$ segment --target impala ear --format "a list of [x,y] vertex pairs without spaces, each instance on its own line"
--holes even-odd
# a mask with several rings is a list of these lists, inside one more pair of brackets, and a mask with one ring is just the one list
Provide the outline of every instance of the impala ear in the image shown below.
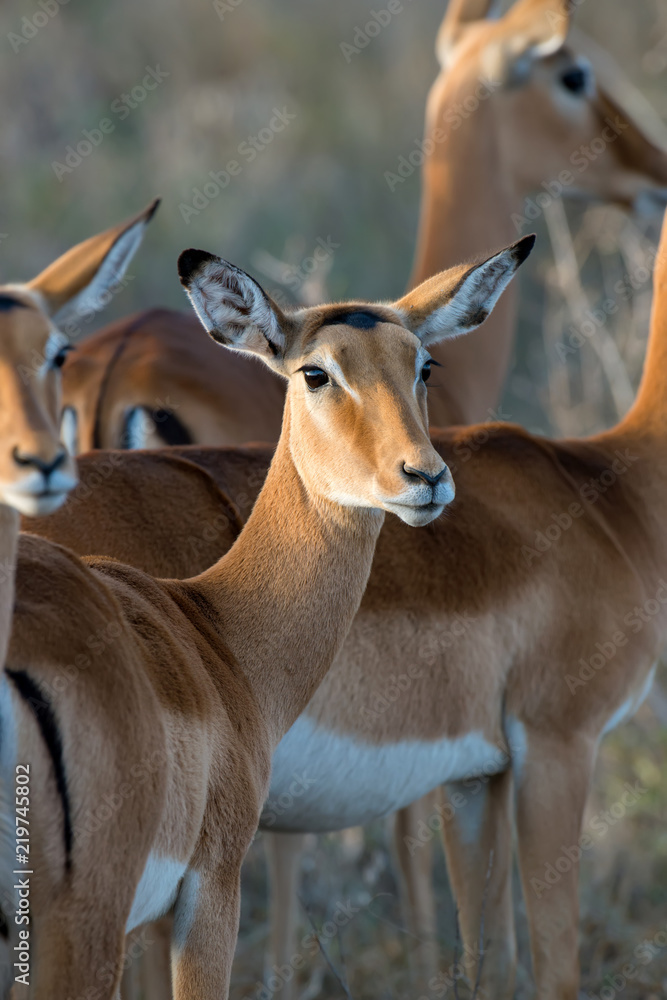
[[527,76],[533,63],[538,60],[554,54],[564,46],[571,26],[571,3],[567,0],[518,0],[501,20],[502,27],[497,38],[488,44],[483,56],[483,68],[492,78],[508,82],[519,82]]
[[445,339],[465,334],[480,325],[488,316],[519,267],[529,255],[535,243],[535,235],[529,235],[481,262],[471,265],[462,265],[451,269],[429,279],[394,304],[394,308],[401,314],[405,324],[422,342],[424,346]]
[[438,32],[436,43],[436,53],[441,64],[444,68],[448,63],[450,54],[459,42],[466,29],[475,22],[483,20],[494,16],[500,5],[499,0],[450,0],[445,16]]
[[289,323],[280,309],[253,278],[232,264],[205,251],[189,249],[182,252],[178,261],[178,271],[180,279],[200,320],[213,339],[231,349],[256,354],[272,367],[279,368],[281,358],[286,348]]
[[27,288],[39,295],[46,312],[53,318],[55,325],[63,325],[75,318],[99,311],[106,303],[108,294],[119,282],[143,238],[146,227],[155,213],[160,202],[157,198],[145,209],[131,219],[107,230],[73,247],[27,284]]

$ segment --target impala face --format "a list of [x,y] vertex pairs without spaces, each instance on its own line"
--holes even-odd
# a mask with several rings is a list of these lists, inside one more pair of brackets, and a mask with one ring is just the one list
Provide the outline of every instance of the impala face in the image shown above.
[[61,386],[60,371],[69,346],[67,339],[56,325],[100,307],[122,276],[158,204],[157,200],[132,219],[74,246],[26,284],[0,286],[0,471],[0,503],[10,506],[27,516],[45,515],[57,509],[78,481],[75,462],[60,439]]
[[458,266],[433,277],[394,304],[351,303],[307,308],[285,314],[249,275],[229,263],[203,251],[186,250],[179,259],[179,275],[204,326],[215,340],[230,348],[256,354],[289,381],[285,417],[288,424],[292,460],[309,493],[345,506],[374,508],[392,512],[408,524],[419,527],[435,519],[455,496],[451,474],[428,438],[427,387],[432,365],[428,345],[472,330],[485,319],[535,242],[531,235],[477,264]]
[[[570,29],[573,4],[563,0],[517,0],[504,15],[494,20],[483,17],[489,2],[459,6],[458,19],[451,5],[441,27],[436,48],[443,70],[435,82],[429,98],[429,122],[448,127],[457,108],[465,110],[456,123],[459,144],[466,130],[479,130],[478,115],[485,116],[488,139],[494,143],[500,161],[495,165],[504,178],[512,178],[519,198],[541,193],[588,196],[629,207],[652,199],[664,205],[667,188],[667,133],[659,118],[609,55]],[[625,107],[627,94],[634,95],[634,110]],[[637,106],[643,123],[638,123]]]
[[349,311],[338,319],[334,312],[313,335],[306,335],[307,349],[295,359],[288,357],[292,455],[299,473],[309,489],[343,505],[379,508],[393,513],[412,526],[424,525],[438,516],[454,497],[454,485],[449,469],[433,447],[428,435],[426,384],[431,374],[430,356],[417,337],[402,326],[397,316],[382,308],[365,306],[361,311]]
[[29,516],[39,516],[55,511],[78,481],[75,463],[61,442],[58,428],[60,407],[60,369],[65,357],[66,339],[51,323],[39,306],[37,298],[23,288],[0,287],[0,396],[4,402],[0,410],[0,501]]

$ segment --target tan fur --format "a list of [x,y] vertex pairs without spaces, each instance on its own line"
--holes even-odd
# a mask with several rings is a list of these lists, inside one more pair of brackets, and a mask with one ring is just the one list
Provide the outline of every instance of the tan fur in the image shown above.
[[[32,903],[35,926],[32,996],[53,1000],[83,993],[95,983],[100,967],[109,970],[101,996],[113,997],[121,974],[124,931],[148,856],[178,860],[186,871],[177,900],[173,975],[176,1000],[212,1000],[227,993],[238,920],[240,866],[255,829],[268,786],[271,752],[309,701],[343,641],[365,588],[384,510],[395,511],[410,524],[428,524],[454,495],[448,470],[428,439],[423,346],[397,307],[358,305],[377,316],[376,326],[361,331],[332,318],[342,307],[320,307],[284,316],[247,274],[199,250],[184,252],[179,269],[194,306],[215,337],[241,350],[252,350],[289,380],[282,433],[262,490],[236,543],[212,568],[187,581],[155,579],[132,567],[98,557],[83,561],[64,548],[31,534],[22,535],[17,570],[17,598],[7,670],[24,671],[51,705],[61,737],[74,836],[68,869],[65,797],[54,788],[51,763],[29,705],[15,693],[12,704],[18,728],[19,758],[30,762],[35,784]],[[467,278],[443,275],[432,301],[434,315],[454,294],[475,313],[480,280],[492,298],[510,279],[532,243],[531,238],[470,269]],[[89,833],[82,819],[95,812],[104,791],[117,803],[111,818]],[[199,483],[210,502],[211,489],[187,462],[166,463],[159,481],[167,482],[173,469]],[[314,367],[333,372],[325,388],[309,389],[305,379]],[[158,759],[137,794],[133,768]],[[455,334],[471,323],[463,316],[442,325],[440,336]],[[216,315],[225,314],[229,325],[217,327]],[[88,647],[83,663],[75,658]]]
[[[411,533],[393,518],[383,527],[367,589],[345,645],[305,712],[320,727],[380,746],[404,740],[433,740],[477,731],[512,754],[520,768],[515,777],[520,864],[529,916],[537,994],[546,1000],[573,1000],[577,992],[577,865],[541,894],[530,886],[580,837],[583,811],[600,735],[617,708],[640,691],[667,638],[667,616],[663,606],[634,634],[623,618],[656,594],[667,573],[667,542],[663,516],[667,438],[667,230],[665,226],[655,279],[656,299],[644,380],[634,409],[617,428],[584,441],[549,441],[507,425],[433,432],[433,443],[456,474],[457,500],[450,513],[423,532]],[[515,940],[511,908],[511,775],[507,770],[480,787],[481,828],[474,845],[462,843],[458,824],[470,802],[445,825],[450,869],[460,908],[464,942],[475,954],[489,857],[493,850],[485,923],[488,947],[481,984],[495,996],[511,996],[515,962]],[[271,449],[188,449],[176,453],[203,467],[245,516],[252,503],[254,483],[266,470]],[[412,661],[422,668],[407,694],[377,716],[360,710]],[[567,679],[620,629],[629,633],[628,640],[588,682],[571,691]],[[575,502],[583,513],[543,553],[536,550],[536,537]],[[172,467],[163,492],[196,484],[191,470]],[[224,540],[211,537],[209,548],[193,554],[193,570],[220,555]],[[454,644],[442,642],[461,615],[470,615],[474,624]],[[72,500],[61,512],[37,527],[57,539]],[[187,547],[176,510],[171,512],[172,548]],[[522,725],[526,741],[526,755],[513,742],[510,718]],[[151,469],[160,459],[147,453],[123,458]],[[580,490],[593,481],[605,486],[592,503]],[[102,458],[91,455],[81,461],[84,479]],[[150,548],[150,540],[138,533],[132,539],[138,553]],[[96,520],[93,494],[87,503],[86,517]],[[627,456],[626,468],[618,464],[618,452]],[[111,530],[104,538],[113,554]]]

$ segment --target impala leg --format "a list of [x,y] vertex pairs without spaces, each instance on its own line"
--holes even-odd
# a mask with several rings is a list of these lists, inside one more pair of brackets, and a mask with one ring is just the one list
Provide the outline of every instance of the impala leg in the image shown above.
[[240,882],[241,858],[238,864],[197,872],[189,870],[184,878],[175,909],[172,951],[173,1000],[224,1000],[228,997],[232,964],[238,934],[240,915]]
[[430,829],[428,821],[436,813],[439,791],[437,790],[395,813],[394,834],[395,849],[399,867],[403,905],[408,931],[418,942],[411,954],[413,974],[418,982],[425,983],[438,972],[437,926],[435,901],[433,890],[433,860],[432,841],[419,835],[425,829]]
[[144,927],[134,941],[131,936],[126,942],[126,967],[121,986],[122,1000],[171,1000],[172,993],[171,982],[170,956],[172,932],[172,917],[169,915]]
[[140,974],[138,963],[135,962],[125,968],[121,981],[120,996],[121,1000],[142,1000],[139,978]]
[[463,783],[451,783],[446,786],[443,810],[443,834],[449,877],[457,904],[463,951],[462,959],[468,978],[473,985],[479,976],[479,991],[481,996],[502,1000],[513,996],[516,967],[516,945],[512,900],[512,775],[509,771]]
[[276,976],[283,982],[280,992],[281,1000],[292,1000],[297,993],[293,974],[286,978],[279,971],[287,967],[292,971],[291,961],[296,953],[297,903],[299,873],[301,857],[304,849],[306,834],[274,832],[264,837],[269,879],[269,904],[270,936],[269,951],[265,973],[265,982]]
[[81,906],[75,907],[75,900],[70,900],[66,906],[59,907],[57,912],[48,906],[40,912],[39,921],[35,922],[31,939],[33,943],[30,1000],[64,1000],[95,995],[96,1000],[114,1000],[118,997],[124,957],[124,917],[112,912],[111,907],[104,911],[93,904],[90,908],[90,919],[73,919],[71,913],[82,913]]
[[517,776],[517,822],[520,868],[529,923],[536,995],[540,1000],[577,1000],[579,981],[578,940],[578,892],[580,845],[583,815],[595,759],[594,741],[580,737],[567,740],[532,730],[527,733],[527,753]]

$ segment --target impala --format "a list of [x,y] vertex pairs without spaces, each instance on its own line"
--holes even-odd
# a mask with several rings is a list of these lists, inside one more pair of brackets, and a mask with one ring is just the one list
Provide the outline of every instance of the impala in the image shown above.
[[[424,140],[433,142],[434,152],[424,161],[421,215],[411,287],[487,247],[506,245],[518,235],[513,217],[522,216],[524,199],[568,170],[573,177],[565,191],[630,207],[655,195],[663,204],[667,181],[667,157],[613,94],[631,88],[619,67],[593,69],[589,60],[575,53],[568,38],[572,5],[568,0],[519,0],[499,20],[485,20],[491,0],[451,0],[438,39],[437,51],[442,68],[428,98]],[[151,447],[190,443],[218,445],[277,439],[283,407],[283,388],[279,379],[240,358],[221,357],[190,316],[159,308],[119,321],[87,340],[67,362],[64,373],[65,401],[79,423],[71,444],[79,451],[102,447]],[[482,421],[497,406],[509,365],[516,318],[516,292],[511,288],[492,315],[473,336],[437,346],[433,357],[445,366],[431,395],[430,420],[435,426]],[[571,161],[579,149],[597,141],[620,115],[623,130],[582,170]],[[473,112],[460,119],[455,130],[448,123],[452,108],[463,104],[489,78],[494,82]],[[446,140],[434,141],[444,131]]]
[[[60,373],[69,344],[57,326],[98,301],[121,277],[155,209],[156,202],[135,218],[73,247],[30,282],[0,285],[0,454],[0,660],[5,664],[15,597],[15,574],[20,514],[41,516],[55,511],[78,482],[75,464],[60,440]],[[14,772],[7,768],[7,719],[0,704],[0,816],[5,816],[14,798]],[[14,906],[4,919],[2,909],[12,895],[0,895],[0,996],[7,996],[12,978],[8,933]],[[5,888],[7,873],[16,867],[14,831],[0,823],[0,887]]]
[[[306,758],[317,783],[269,828],[326,829],[361,821],[401,805],[435,777],[422,771],[425,760],[441,771],[438,780],[460,778],[457,803],[445,826],[466,943],[474,950],[488,857],[494,851],[486,924],[489,943],[482,982],[495,995],[511,994],[514,941],[510,893],[511,771],[516,781],[520,862],[531,925],[539,997],[576,996],[576,865],[549,887],[544,873],[560,859],[564,847],[579,842],[584,803],[600,736],[636,707],[650,682],[653,665],[667,637],[663,580],[667,571],[667,543],[661,514],[667,439],[667,226],[657,261],[655,306],[644,376],[634,408],[616,428],[588,440],[551,442],[506,425],[490,426],[487,442],[480,448],[475,428],[438,432],[433,440],[442,457],[456,467],[459,506],[424,538],[389,520],[381,533],[369,585],[345,645],[305,713],[277,748],[269,802],[283,794],[295,767]],[[174,465],[164,472],[160,454],[118,455],[118,504],[129,489],[139,487],[147,468],[162,478],[164,496],[190,482],[204,509],[208,501],[191,468],[197,462],[246,516],[270,457],[270,449],[185,449],[173,452]],[[79,522],[97,517],[94,497],[33,526],[73,544]],[[417,663],[413,684],[402,703],[383,705],[378,697],[410,661]],[[219,556],[226,539],[214,533],[198,536],[193,570]],[[500,772],[488,782],[474,782],[475,760],[457,755],[460,745],[481,753],[480,774],[492,760]],[[150,538],[138,533],[119,542],[134,545],[139,560],[158,559]],[[179,512],[170,511],[171,548],[192,548],[193,537],[180,531]],[[621,638],[603,669],[583,670],[599,646],[605,647]],[[470,615],[474,624],[452,645],[449,626],[459,615]],[[341,762],[354,752],[359,788],[351,789]],[[84,482],[101,461],[100,456],[81,460]],[[406,641],[400,608],[408,613],[412,641]],[[546,547],[539,539],[552,536],[555,515],[559,536]],[[376,747],[395,768],[381,767]],[[475,443],[475,461],[460,460]],[[104,539],[113,555],[112,528]],[[215,524],[212,504],[205,523]]]
[[[667,457],[667,225],[656,264],[654,313],[642,385],[630,414],[614,429],[585,440],[549,441],[508,425],[486,425],[483,445],[476,427],[434,432],[432,441],[445,462],[455,468],[458,499],[446,520],[413,534],[393,518],[382,528],[366,593],[340,654],[305,710],[276,748],[265,825],[272,831],[319,831],[357,825],[405,806],[441,782],[450,782],[450,805],[440,814],[467,953],[477,957],[481,910],[486,892],[485,955],[480,984],[492,997],[512,997],[516,950],[511,895],[512,826],[517,821],[519,862],[530,926],[536,994],[541,1000],[573,1000],[577,995],[578,866],[569,862],[558,881],[546,877],[579,842],[586,799],[600,737],[634,710],[649,688],[655,663],[667,639],[667,533],[664,522]],[[189,552],[194,573],[224,553],[238,516],[245,520],[271,458],[271,448],[201,449],[173,449],[169,466],[159,453],[116,453],[114,501],[118,509],[149,480],[164,499],[156,538],[169,537],[160,552],[144,527],[106,525],[103,540],[109,555],[132,548],[139,564],[168,566],[174,551]],[[100,489],[76,504],[73,496],[57,515],[29,527],[76,548],[78,533],[88,538],[107,504]],[[174,490],[189,496],[207,528],[194,534],[169,500]],[[309,783],[302,796],[281,798],[306,760]],[[384,698],[397,676],[408,673],[411,685],[401,699]],[[103,454],[82,457],[81,474],[85,483],[107,457]],[[296,914],[288,892],[282,917],[287,945]],[[228,498],[225,518],[210,498],[214,483]],[[598,651],[612,643],[616,652],[600,667]],[[404,852],[418,859],[421,849],[415,839],[404,844]],[[293,801],[279,816],[270,807],[276,801]]]
[[[201,322],[221,344],[256,355],[288,381],[283,428],[264,487],[237,542],[212,568],[190,580],[160,580],[118,562],[95,558],[82,561],[70,551],[34,535],[22,535],[17,562],[15,611],[0,700],[12,739],[3,749],[10,777],[17,762],[29,766],[31,777],[31,917],[34,927],[32,997],[59,1000],[99,987],[99,998],[113,998],[119,984],[125,933],[175,906],[173,975],[177,1000],[211,1000],[227,994],[238,923],[240,869],[267,794],[272,752],[314,693],[342,643],[363,594],[385,510],[412,526],[429,524],[453,498],[451,474],[428,438],[425,383],[431,362],[426,345],[471,330],[491,308],[531,249],[535,238],[530,236],[476,265],[462,265],[437,275],[394,304],[345,303],[284,313],[245,272],[203,251],[184,251],[178,270]],[[94,823],[103,802],[111,815]]]

